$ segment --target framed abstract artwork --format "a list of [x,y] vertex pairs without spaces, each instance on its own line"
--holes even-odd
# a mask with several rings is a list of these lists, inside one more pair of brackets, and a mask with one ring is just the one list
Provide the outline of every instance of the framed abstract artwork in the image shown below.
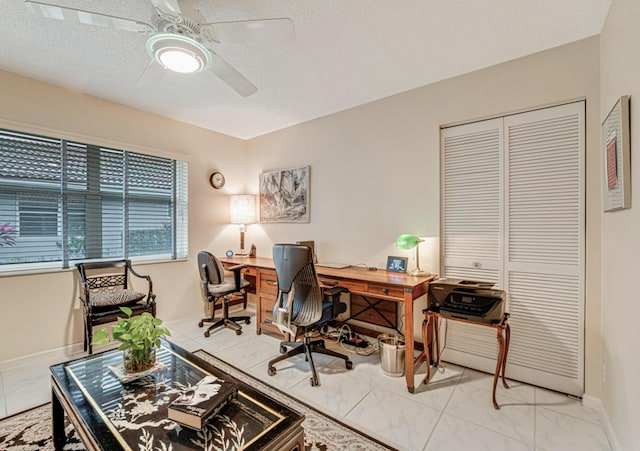
[[283,222],[294,223],[306,223],[310,222],[309,199],[309,165],[297,168],[261,173],[259,177],[260,222],[265,223]]
[[630,181],[631,174],[630,165],[630,149],[629,96],[622,96],[616,102],[614,106],[607,116],[602,125],[603,178],[603,208],[606,213],[631,207],[630,190],[631,186]]

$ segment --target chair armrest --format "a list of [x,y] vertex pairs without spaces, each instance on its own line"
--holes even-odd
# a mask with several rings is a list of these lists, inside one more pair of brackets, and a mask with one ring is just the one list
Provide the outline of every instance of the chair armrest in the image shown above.
[[80,282],[83,292],[79,297],[85,308],[87,312],[91,312],[92,308],[90,300],[90,293],[89,284],[86,280]]
[[146,279],[148,283],[148,288],[147,303],[149,304],[155,301],[156,296],[153,292],[153,286],[151,278],[149,275],[143,275],[137,272],[133,269],[131,265],[127,265],[128,269],[130,273],[137,277],[142,279]]
[[323,290],[323,294],[331,299],[333,304],[332,311],[332,315],[334,319],[338,316],[338,305],[340,301],[340,297],[342,293],[348,293],[349,291],[348,289],[343,287],[338,286],[332,288]]
[[231,266],[227,268],[226,269],[233,272],[236,292],[241,290],[241,270],[247,266],[246,264],[239,264],[237,265]]
[[297,331],[298,329],[296,325],[292,323],[293,302],[293,289],[287,296],[287,301],[285,306],[284,302],[285,296],[280,290],[278,293],[274,304],[273,315],[275,319],[275,324],[283,334],[288,334],[293,337],[297,337]]
[[323,291],[325,295],[335,299],[337,297],[339,300],[339,295],[342,293],[350,292],[347,288],[338,286],[328,289],[324,289]]
[[238,271],[246,267],[248,265],[244,264],[239,264],[237,265],[231,266],[226,268],[227,270],[232,271]]

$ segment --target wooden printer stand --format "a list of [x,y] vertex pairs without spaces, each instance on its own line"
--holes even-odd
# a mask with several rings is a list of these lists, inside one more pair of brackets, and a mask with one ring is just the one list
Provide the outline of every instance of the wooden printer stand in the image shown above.
[[[430,376],[430,363],[431,361],[430,348],[435,346],[435,366],[438,367],[440,362],[439,329],[439,322],[440,318],[454,321],[458,321],[476,325],[491,327],[496,329],[499,351],[494,376],[492,394],[493,405],[495,409],[501,409],[496,400],[496,391],[498,379],[501,377],[504,388],[509,388],[505,378],[505,371],[510,339],[510,327],[508,321],[510,313],[504,313],[499,322],[495,323],[488,323],[444,316],[427,308],[423,310],[425,316],[422,327],[422,333],[423,343],[425,343],[424,350],[416,359],[414,363],[414,369],[424,360],[427,365],[427,373],[423,383],[428,384]],[[428,342],[431,346],[427,345]]]

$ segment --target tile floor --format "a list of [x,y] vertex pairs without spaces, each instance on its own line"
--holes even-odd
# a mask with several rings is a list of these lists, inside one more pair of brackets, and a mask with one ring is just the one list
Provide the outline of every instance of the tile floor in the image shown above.
[[[416,394],[407,393],[404,378],[387,377],[381,372],[378,353],[368,356],[349,354],[355,365],[352,371],[346,370],[342,360],[319,355],[316,360],[321,386],[311,388],[307,367],[302,357],[277,364],[277,375],[267,376],[267,361],[278,354],[278,338],[269,334],[255,335],[255,325],[245,326],[241,337],[228,329],[222,329],[205,338],[197,326],[198,316],[166,323],[173,333],[172,341],[190,351],[203,349],[366,433],[402,450],[572,450],[610,450],[609,444],[597,412],[564,395],[513,381],[509,391],[499,386],[498,401],[503,408],[495,411],[491,402],[492,375],[444,363],[428,385],[419,384],[426,371],[424,364],[416,373]],[[63,356],[59,351],[31,356],[18,361],[0,362],[0,418],[51,400],[48,365],[83,356],[79,353]]]

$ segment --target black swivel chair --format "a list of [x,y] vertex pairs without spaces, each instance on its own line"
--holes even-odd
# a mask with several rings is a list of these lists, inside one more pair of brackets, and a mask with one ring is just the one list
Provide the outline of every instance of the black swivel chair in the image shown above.
[[[212,309],[212,316],[209,318],[204,318],[199,322],[198,326],[203,327],[204,323],[212,323],[204,333],[204,337],[209,337],[211,330],[223,326],[233,329],[239,336],[242,332],[242,328],[236,321],[243,321],[247,324],[250,324],[250,316],[237,316],[229,317],[229,296],[234,295],[238,295],[243,296],[246,305],[246,293],[243,289],[248,286],[249,282],[241,277],[240,272],[246,265],[236,265],[227,269],[233,272],[234,277],[225,277],[225,269],[219,260],[208,252],[202,251],[198,253],[198,264],[201,281],[201,289],[204,299]],[[223,311],[222,317],[218,318],[215,317],[216,306],[215,305],[220,299],[224,300],[222,305]]]
[[[294,341],[284,341],[280,345],[281,356],[271,360],[268,365],[268,374],[272,376],[277,373],[274,364],[299,354],[305,354],[305,358],[309,363],[312,372],[311,386],[319,385],[318,377],[311,353],[319,353],[343,359],[347,369],[353,369],[353,364],[347,356],[325,348],[324,339],[312,340],[312,332],[322,328],[346,310],[346,305],[339,301],[340,293],[349,291],[341,287],[324,290],[324,296],[314,267],[312,252],[308,245],[276,244],[273,248],[273,258],[278,281],[278,292],[273,311],[273,316],[280,331],[293,337]],[[302,334],[304,341],[295,341]]]

